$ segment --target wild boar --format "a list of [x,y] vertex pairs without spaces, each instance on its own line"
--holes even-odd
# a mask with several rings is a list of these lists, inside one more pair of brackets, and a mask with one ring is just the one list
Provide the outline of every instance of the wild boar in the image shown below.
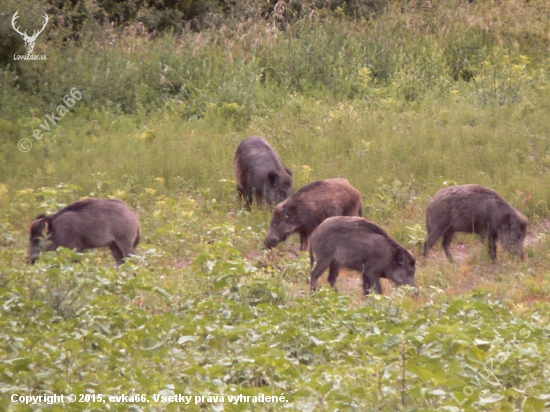
[[303,187],[288,199],[278,204],[274,210],[269,230],[264,244],[267,249],[275,247],[279,243],[285,240],[291,234],[296,232],[300,234],[301,251],[307,250],[308,236],[326,219],[333,216],[362,216],[362,200],[360,192],[345,179],[336,178],[316,181]]
[[258,136],[252,136],[241,142],[237,149],[234,159],[234,168],[237,184],[237,189],[247,209],[250,210],[254,194],[259,205],[265,202],[270,205],[274,205],[279,203],[293,194],[293,179],[291,170],[283,167],[279,156],[275,150],[271,147],[267,141]]
[[317,263],[311,274],[310,290],[315,290],[319,278],[327,268],[330,268],[328,280],[331,286],[337,291],[336,282],[341,268],[347,268],[359,271],[362,275],[364,295],[368,295],[373,285],[376,292],[383,294],[380,278],[386,278],[398,285],[410,285],[416,288],[415,273],[415,257],[405,248],[393,239],[379,226],[361,217],[338,216],[326,219],[311,235],[310,250],[311,267],[314,263],[314,254],[317,258]]
[[444,188],[439,191],[428,205],[426,215],[427,236],[424,246],[424,256],[426,257],[429,251],[442,235],[443,236],[442,245],[448,260],[453,262],[450,246],[455,232],[475,233],[488,240],[488,251],[492,261],[496,260],[497,254],[496,242],[499,237],[506,249],[515,253],[522,259],[524,255],[523,244],[525,238],[528,221],[526,217],[512,206],[494,190],[475,184],[469,184]]
[[34,263],[40,252],[41,241],[46,234],[47,242],[43,250],[52,251],[61,246],[73,249],[82,252],[88,249],[103,247],[109,247],[118,267],[123,263],[123,259],[135,253],[135,248],[140,240],[140,231],[139,222],[136,216],[123,201],[114,199],[87,198],[73,203],[51,216],[41,215],[37,216],[30,226],[30,245],[28,259],[29,263]]

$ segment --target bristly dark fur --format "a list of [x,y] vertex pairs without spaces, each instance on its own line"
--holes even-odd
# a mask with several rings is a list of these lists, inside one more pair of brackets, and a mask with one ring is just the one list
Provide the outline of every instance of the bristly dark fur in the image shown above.
[[362,200],[360,192],[345,179],[337,178],[317,181],[308,184],[286,200],[276,206],[273,213],[269,231],[264,242],[265,248],[270,248],[285,240],[292,233],[300,233],[301,250],[306,250],[309,236],[326,218],[333,216],[349,216],[362,215]]
[[139,243],[141,236],[138,218],[123,201],[115,199],[107,199],[89,198],[72,203],[52,216],[40,215],[31,223],[28,261],[33,264],[42,250],[41,246],[40,237],[47,232],[48,240],[45,250],[50,251],[62,246],[82,252],[86,250],[102,247],[109,247],[119,267],[127,256],[135,254],[135,248]]
[[[53,215],[52,214],[52,218],[56,217],[64,213],[71,212],[80,212],[86,210],[87,208],[94,207],[94,204],[97,199],[91,198],[87,198],[72,203],[70,204]],[[124,203],[117,199],[102,199],[103,202],[122,203]]]
[[475,184],[448,187],[439,191],[428,205],[426,211],[426,225],[428,234],[424,247],[424,257],[439,239],[443,236],[442,245],[448,260],[453,261],[450,247],[454,234],[458,232],[475,233],[487,240],[489,254],[492,260],[496,260],[497,254],[497,240],[504,238],[511,241],[504,244],[509,248],[514,247],[513,251],[523,257],[523,242],[525,237],[527,225],[527,219],[494,190]]
[[348,268],[362,273],[364,294],[368,294],[373,286],[378,293],[382,293],[380,278],[386,278],[392,280],[395,284],[416,286],[415,275],[415,266],[416,260],[410,252],[388,235],[386,231],[377,225],[361,217],[351,216],[335,216],[327,219],[316,228],[311,235],[310,248],[310,262],[312,267],[315,262],[314,254],[317,258],[317,263],[311,273],[311,289],[315,290],[319,277],[329,268],[329,282],[336,290],[336,281],[341,268]]
[[278,153],[271,147],[267,141],[258,136],[253,136],[242,141],[237,148],[234,159],[234,169],[237,185],[237,189],[246,208],[250,209],[252,202],[255,197],[258,204],[267,203],[273,205],[281,202],[293,194],[293,181],[292,174],[289,169],[285,169],[282,164]]
[[318,180],[320,181],[315,181],[304,186],[297,191],[295,195],[296,197],[305,196],[310,192],[316,190],[321,186],[325,184],[323,180]]

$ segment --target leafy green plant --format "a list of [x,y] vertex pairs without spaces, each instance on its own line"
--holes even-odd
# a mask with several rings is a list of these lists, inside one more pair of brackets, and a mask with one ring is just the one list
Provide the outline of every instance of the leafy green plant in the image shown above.
[[[41,38],[47,61],[12,63],[0,70],[0,209],[0,409],[26,409],[10,400],[13,394],[144,394],[149,402],[81,402],[80,409],[181,410],[182,405],[154,400],[159,393],[225,396],[224,402],[193,398],[184,410],[296,410],[409,411],[548,410],[548,296],[550,292],[548,224],[550,146],[548,140],[547,2],[433,2],[426,7],[415,2],[334,2],[330,3],[264,2],[205,3],[191,23],[187,12],[193,1],[176,6],[121,3],[117,6],[92,1],[52,7],[51,30]],[[310,262],[293,235],[276,250],[262,250],[273,208],[242,209],[237,197],[232,158],[240,141],[254,133],[266,138],[294,173],[295,189],[318,179],[344,177],[362,193],[365,217],[383,226],[392,237],[415,252],[418,292],[383,281],[386,295],[362,296],[359,275],[342,271],[339,294],[327,286],[312,294],[309,290]],[[441,187],[474,182],[494,188],[530,219],[525,262],[502,256],[495,265],[480,257],[481,243],[466,236],[459,238],[462,253],[451,266],[438,246],[424,259],[418,253],[425,236],[425,205]],[[52,213],[85,196],[115,197],[126,201],[138,215],[142,234],[137,255],[116,269],[107,249],[78,253],[66,249],[45,253],[35,266],[25,264],[29,224],[38,213]],[[76,86],[83,92],[82,105],[26,153],[19,151],[16,143],[52,111],[66,92]],[[281,403],[229,402],[229,395],[285,397]],[[16,33],[8,26],[0,31],[0,42],[11,49],[8,38]],[[64,406],[43,404],[28,407],[55,411]],[[8,22],[16,4],[8,2],[4,16]],[[172,26],[174,31],[147,31]],[[114,18],[118,25],[103,24]]]
[[522,96],[525,84],[529,82],[529,75],[527,71],[527,66],[529,59],[526,55],[521,55],[517,58],[512,58],[507,54],[497,51],[493,61],[482,61],[479,73],[473,78],[475,84],[478,88],[478,96],[484,108],[489,104],[501,106],[505,106],[520,100]]
[[419,224],[417,224],[413,226],[412,227],[408,226],[406,228],[409,232],[408,236],[409,240],[408,239],[408,244],[413,246],[418,247],[424,244],[424,240],[426,239],[427,233],[423,227]]

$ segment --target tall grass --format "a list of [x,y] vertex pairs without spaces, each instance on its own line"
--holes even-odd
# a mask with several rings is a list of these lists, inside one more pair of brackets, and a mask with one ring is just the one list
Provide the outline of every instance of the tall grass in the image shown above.
[[540,107],[522,111],[520,106],[476,108],[463,96],[429,100],[414,108],[374,108],[364,101],[330,102],[295,96],[268,116],[252,116],[246,127],[236,127],[232,119],[220,117],[218,108],[210,108],[201,119],[182,121],[177,112],[126,115],[105,110],[91,110],[85,107],[62,119],[58,128],[36,143],[28,154],[4,144],[3,180],[15,189],[52,185],[60,181],[79,185],[87,192],[96,191],[96,175],[100,172],[107,188],[124,190],[152,185],[155,178],[161,178],[171,190],[210,188],[214,198],[233,204],[236,199],[233,182],[233,159],[235,148],[242,139],[253,134],[261,134],[279,151],[285,165],[293,169],[297,188],[313,180],[339,176],[348,178],[363,194],[371,218],[392,220],[394,211],[426,202],[426,196],[449,184],[477,183],[494,187],[530,217],[547,216],[550,199],[550,190],[545,183],[548,166],[548,125],[541,111],[548,105],[546,96],[540,94]]
[[[209,104],[221,105],[236,103],[249,112],[260,113],[293,92],[318,97],[374,99],[370,89],[391,87],[392,93],[409,101],[420,101],[429,91],[442,92],[456,79],[470,79],[479,74],[483,63],[496,47],[503,49],[512,57],[523,54],[540,63],[548,49],[548,4],[542,1],[525,3],[517,0],[498,4],[489,3],[441,2],[428,9],[413,3],[396,3],[375,19],[354,19],[318,11],[292,23],[280,24],[277,20],[251,19],[240,22],[228,19],[220,26],[196,32],[150,34],[139,24],[119,29],[90,20],[81,28],[77,40],[68,42],[66,30],[52,27],[49,41],[43,40],[39,46],[49,59],[41,62],[19,62],[2,70],[16,70],[17,78],[1,80],[4,90],[21,89],[33,96],[41,107],[56,107],[59,99],[73,87],[78,87],[84,92],[87,104],[93,107],[111,107],[127,112],[150,110],[168,105],[177,105],[184,120],[203,115]],[[372,81],[367,85],[361,69],[370,71]]]

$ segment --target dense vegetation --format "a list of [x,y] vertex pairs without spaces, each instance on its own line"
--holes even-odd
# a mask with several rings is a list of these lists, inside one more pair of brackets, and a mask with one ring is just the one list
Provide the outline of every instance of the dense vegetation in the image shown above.
[[[550,122],[549,2],[541,0],[496,2],[426,1],[296,1],[18,2],[2,0],[0,12],[0,409],[26,410],[118,410],[186,410],[527,411],[547,410],[550,405],[550,310],[550,208]],[[274,251],[261,250],[270,219],[270,209],[242,210],[237,199],[232,165],[237,143],[255,133],[268,139],[294,173],[295,188],[321,178],[345,177],[362,192],[366,215],[417,255],[418,300],[411,290],[384,283],[385,295],[361,298],[359,276],[352,272],[341,275],[339,295],[327,288],[311,295],[308,290],[309,260],[294,237]],[[492,265],[482,244],[474,236],[460,236],[452,247],[458,263],[449,264],[438,246],[427,259],[420,258],[427,201],[443,186],[476,182],[494,188],[530,219],[525,262],[499,250],[499,261]],[[87,196],[119,197],[139,213],[143,235],[138,255],[117,271],[107,250],[80,254],[64,249],[44,254],[36,266],[25,265],[29,222],[40,213],[52,213],[71,202]],[[21,27],[33,30],[46,12],[51,21],[37,41],[34,53],[48,55],[44,61],[14,60],[13,54],[24,54],[24,43],[11,26],[11,18],[19,9]],[[45,394],[88,395],[85,402],[27,406],[13,402],[11,396]],[[190,404],[164,403],[154,397],[160,393],[194,396]],[[91,402],[98,395],[146,395],[128,402]],[[237,395],[285,397],[281,403],[228,400]],[[69,110],[48,132],[41,126],[66,103]],[[71,90],[82,93],[82,99],[67,104]],[[26,153],[17,148],[23,138],[33,145]],[[35,129],[42,130],[41,140],[32,135]]]

